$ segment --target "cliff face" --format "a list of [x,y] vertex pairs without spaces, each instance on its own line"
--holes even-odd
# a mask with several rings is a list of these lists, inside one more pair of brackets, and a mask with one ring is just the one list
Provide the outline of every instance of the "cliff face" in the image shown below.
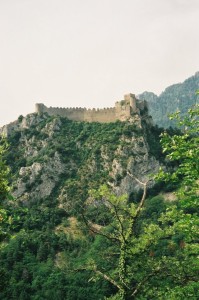
[[[159,168],[160,164],[153,149],[157,136],[150,128],[154,128],[150,124],[150,118],[146,115],[134,114],[127,122],[101,123],[92,123],[71,121],[57,116],[31,114],[23,118],[19,118],[19,120],[3,127],[0,132],[7,133],[10,146],[10,150],[7,154],[7,160],[11,167],[14,178],[12,182],[14,196],[18,201],[22,202],[26,205],[30,205],[36,201],[52,197],[57,199],[61,207],[67,207],[68,212],[72,212],[78,203],[83,202],[87,199],[89,189],[94,188],[98,188],[101,184],[106,183],[118,194],[137,192],[143,187],[135,180],[128,175],[128,171],[141,181],[145,181],[149,180],[151,173],[156,172]],[[152,143],[148,143],[148,135]],[[149,186],[154,185],[151,180]]]
[[187,79],[182,83],[175,84],[168,87],[158,96],[151,92],[145,92],[139,95],[139,99],[144,99],[148,102],[149,106],[149,112],[152,116],[154,123],[162,127],[167,127],[175,125],[168,119],[168,115],[177,111],[181,111],[184,115],[190,107],[195,104],[199,102],[199,98],[195,93],[199,88],[199,71],[195,75]]

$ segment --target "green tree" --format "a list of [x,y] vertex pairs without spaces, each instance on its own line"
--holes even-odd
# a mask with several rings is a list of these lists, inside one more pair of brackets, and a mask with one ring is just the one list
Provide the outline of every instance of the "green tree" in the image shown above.
[[182,130],[182,135],[177,135],[171,136],[165,131],[161,136],[161,143],[163,148],[163,152],[165,152],[167,160],[172,162],[176,162],[178,166],[175,170],[173,168],[169,171],[161,170],[158,176],[158,178],[168,182],[172,181],[178,183],[180,187],[178,191],[178,194],[181,199],[186,207],[193,207],[198,208],[199,203],[198,199],[199,183],[199,105],[197,105],[189,110],[187,116],[181,116],[179,111],[169,117],[176,120],[178,125]]
[[[92,191],[87,206],[95,206],[97,219],[101,207],[103,207],[103,216],[107,216],[105,222],[98,226],[86,218],[86,214],[82,217],[91,231],[109,241],[106,248],[98,255],[104,258],[102,262],[94,257],[89,259],[87,263],[83,268],[91,271],[95,274],[94,279],[102,278],[110,283],[114,287],[116,292],[109,299],[190,299],[199,299],[197,271],[198,273],[197,258],[199,253],[198,238],[198,228],[199,220],[195,210],[198,198],[198,183],[199,173],[198,162],[199,158],[198,129],[198,107],[189,110],[189,116],[183,120],[180,118],[180,125],[184,130],[183,134],[179,135],[169,136],[166,132],[162,136],[162,141],[163,151],[167,153],[167,160],[177,161],[179,167],[174,169],[169,172],[160,171],[159,178],[169,182],[178,181],[180,185],[178,192],[178,200],[176,204],[170,205],[165,212],[161,213],[156,220],[147,221],[142,218],[142,211],[146,209],[145,202],[150,200],[146,199],[147,186],[147,182],[143,183],[132,174],[128,173],[133,179],[138,181],[143,187],[143,194],[139,204],[130,203],[125,196],[119,197],[110,192],[106,186],[102,186],[98,191]],[[179,113],[174,116],[179,118]],[[138,226],[141,220],[142,226]],[[112,263],[107,263],[108,259]],[[106,215],[104,208],[106,206]]]
[[0,241],[5,234],[4,227],[4,225],[7,220],[7,215],[6,210],[2,207],[2,203],[8,196],[9,198],[9,190],[8,181],[9,169],[7,166],[3,157],[7,148],[8,147],[6,142],[5,139],[1,138],[0,143]]
[[[100,228],[87,220],[88,228],[103,239],[99,242],[106,245],[104,249],[100,248],[99,252],[90,257],[87,263],[83,268],[92,271],[94,275],[94,280],[101,278],[108,281],[117,291],[112,299],[197,299],[195,293],[197,279],[195,262],[196,262],[197,245],[196,242],[197,236],[196,219],[195,217],[185,213],[176,206],[172,205],[166,212],[162,213],[156,222],[145,222],[142,218],[142,201],[138,206],[128,202],[126,196],[118,197],[112,194],[105,185],[96,192],[92,193],[91,201],[96,205],[96,211],[100,209],[100,202],[107,206],[107,209],[113,218],[111,223]],[[138,229],[137,224],[142,220],[142,227]],[[183,290],[187,284],[187,290]],[[104,239],[108,239],[108,244]],[[167,294],[166,298],[163,297]]]
[[5,200],[5,199],[8,195],[9,190],[8,183],[8,178],[9,170],[8,165],[7,167],[4,159],[3,156],[5,154],[5,150],[6,152],[8,146],[5,140],[1,138],[0,143],[0,201]]
[[[195,290],[199,290],[199,286],[197,282],[197,278],[190,274],[194,271],[197,275],[199,271],[198,264],[199,244],[198,246],[199,233],[199,216],[198,218],[199,198],[199,104],[189,109],[187,116],[182,116],[179,111],[170,116],[170,118],[175,120],[182,132],[182,134],[171,136],[166,132],[163,133],[161,137],[161,143],[166,156],[167,160],[178,165],[176,167],[165,172],[162,169],[156,178],[169,182],[177,182],[179,187],[176,192],[178,198],[178,209],[175,211],[181,214],[181,216],[175,226],[176,226],[179,235],[175,236],[183,249],[183,258],[184,270],[186,267],[186,271],[181,281],[185,283],[183,287],[178,285],[170,293],[171,299],[182,299],[187,297],[189,299],[198,299],[199,295]],[[179,268],[177,273],[180,274]]]

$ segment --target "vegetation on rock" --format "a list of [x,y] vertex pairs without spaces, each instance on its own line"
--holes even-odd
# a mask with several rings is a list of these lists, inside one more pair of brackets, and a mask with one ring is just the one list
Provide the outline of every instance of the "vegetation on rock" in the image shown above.
[[[190,114],[180,126],[185,126],[185,133],[174,130],[162,132],[162,144],[165,151],[162,155],[158,136],[162,131],[156,127],[147,128],[144,120],[136,123],[132,121],[102,124],[98,123],[75,122],[59,117],[55,117],[30,115],[18,121],[15,130],[11,130],[8,137],[10,149],[1,153],[1,183],[5,183],[3,201],[7,192],[7,169],[4,162],[6,160],[14,176],[9,181],[16,199],[3,202],[8,216],[13,216],[13,227],[5,223],[4,230],[11,233],[0,253],[0,299],[4,300],[77,299],[83,300],[98,299],[198,299],[197,266],[196,261],[198,253],[197,235],[198,217],[197,213],[198,189],[198,110],[191,110]],[[170,202],[164,201],[164,192],[176,188],[178,200]],[[167,171],[159,174],[160,183],[155,185],[150,174],[158,169],[160,165]]]

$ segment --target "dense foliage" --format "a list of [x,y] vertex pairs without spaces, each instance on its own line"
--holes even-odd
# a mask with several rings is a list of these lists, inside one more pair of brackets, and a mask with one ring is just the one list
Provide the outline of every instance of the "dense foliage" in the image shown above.
[[[14,191],[20,179],[25,188],[26,196],[43,183],[42,171],[37,175],[34,182],[30,181],[30,175],[21,176],[20,169],[31,166],[36,162],[48,167],[48,179],[56,182],[51,195],[41,199],[38,191],[30,202],[22,201],[20,197],[14,201],[11,200],[4,205],[9,216],[14,216],[11,238],[0,254],[1,291],[0,299],[100,299],[111,294],[114,290],[110,284],[102,280],[94,284],[89,280],[92,276],[91,272],[78,271],[89,256],[98,256],[99,249],[105,246],[93,233],[89,233],[81,217],[84,202],[87,198],[89,189],[97,188],[105,182],[115,180],[117,185],[125,174],[116,175],[115,179],[109,176],[113,159],[118,158],[124,171],[130,154],[132,156],[132,146],[128,139],[143,137],[143,130],[135,125],[127,122],[118,122],[106,124],[75,122],[62,118],[51,117],[44,115],[37,121],[37,116],[27,117],[27,122],[32,122],[30,127],[15,131],[8,137],[10,148],[4,156],[11,169],[13,176],[10,181]],[[53,174],[49,167],[49,162],[54,161],[57,153],[61,158],[61,162],[64,167],[64,172],[57,178],[55,169]],[[123,155],[114,155],[118,148]],[[93,217],[92,206],[87,213]],[[94,220],[97,224],[103,218],[99,214],[99,219]],[[19,122],[23,122],[21,116]]]
[[[198,299],[197,269],[196,258],[198,254],[197,237],[198,218],[196,205],[197,197],[198,159],[194,154],[186,157],[185,153],[190,153],[192,143],[197,151],[198,139],[197,131],[193,132],[197,125],[197,110],[190,115],[195,116],[187,138],[181,133],[163,133],[162,144],[168,160],[175,160],[171,164],[167,163],[170,174],[163,172],[158,176],[170,184],[175,178],[178,189],[178,201],[166,202],[161,192],[162,184],[147,195],[147,182],[139,182],[142,192],[135,197],[116,196],[103,184],[108,182],[117,186],[128,171],[127,166],[129,155],[134,155],[129,139],[134,139],[144,135],[149,144],[149,154],[163,160],[157,136],[162,132],[155,126],[149,134],[146,138],[146,131],[128,122],[119,122],[106,124],[75,122],[60,118],[45,116],[36,124],[22,131],[15,132],[9,138],[11,152],[3,153],[13,173],[13,178],[10,182],[15,190],[21,175],[21,167],[30,167],[37,161],[43,166],[56,159],[55,153],[59,154],[65,169],[58,180],[48,167],[48,174],[56,183],[51,194],[41,199],[35,192],[31,202],[24,199],[9,200],[4,205],[8,215],[13,216],[13,225],[11,229],[7,223],[11,236],[0,253],[0,300],[17,299],[23,300],[60,299],[94,299],[180,299]],[[32,183],[27,175],[22,178],[28,194],[41,185],[43,178],[40,172]],[[125,173],[110,177],[112,163],[116,155]],[[185,150],[176,154],[174,150],[182,148]],[[176,149],[171,148],[174,143],[178,143]],[[186,135],[188,129],[186,124]],[[135,175],[129,173],[130,177]]]
[[[108,191],[107,187],[103,187],[99,190],[91,193],[91,203],[97,207],[105,207],[109,215],[113,216],[112,220],[98,232],[103,238],[108,239],[112,247],[106,249],[104,256],[114,259],[116,265],[113,269],[102,267],[93,260],[86,266],[96,274],[111,283],[119,291],[108,299],[198,299],[199,295],[198,290],[198,270],[197,260],[199,252],[198,237],[199,228],[198,207],[198,195],[199,187],[198,183],[199,173],[199,134],[199,107],[196,106],[188,111],[188,116],[183,118],[177,113],[170,118],[176,118],[184,133],[176,134],[171,136],[168,132],[162,133],[162,146],[168,160],[178,162],[178,168],[173,168],[168,172],[160,171],[158,178],[165,181],[177,181],[179,184],[177,192],[178,200],[175,205],[165,206],[160,209],[160,214],[155,216],[155,218],[143,216],[148,208],[146,196],[147,182],[144,183],[140,182],[143,186],[143,195],[138,204],[129,203],[125,197],[119,197],[112,194]],[[87,222],[88,226],[92,223]]]
[[8,194],[9,189],[8,184],[8,178],[9,170],[5,163],[3,156],[4,155],[7,148],[7,144],[5,140],[6,139],[1,138],[0,143],[0,201],[5,200],[5,199]]
[[4,239],[6,235],[6,231],[5,226],[6,228],[6,223],[8,222],[8,218],[7,213],[3,206],[3,201],[5,201],[9,196],[9,188],[8,183],[9,169],[6,164],[3,157],[7,148],[7,143],[5,139],[1,137],[0,142],[0,246],[1,248],[1,243],[3,239]]

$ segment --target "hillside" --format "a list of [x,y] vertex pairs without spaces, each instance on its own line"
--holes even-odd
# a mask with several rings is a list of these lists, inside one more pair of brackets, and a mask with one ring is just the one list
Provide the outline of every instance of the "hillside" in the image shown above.
[[[38,300],[42,299],[93,300],[108,299],[112,300],[147,299],[197,299],[197,291],[195,270],[196,240],[195,212],[194,208],[187,208],[187,216],[176,201],[176,195],[172,194],[180,182],[154,182],[153,175],[162,167],[163,171],[177,168],[179,161],[169,162],[162,153],[160,142],[161,129],[153,125],[146,109],[141,112],[137,110],[133,111],[129,120],[106,123],[73,121],[59,116],[51,116],[46,113],[37,113],[19,117],[16,121],[1,128],[0,132],[7,136],[9,147],[3,157],[12,172],[9,181],[12,196],[4,201],[2,207],[7,211],[8,219],[1,227],[0,244],[0,300]],[[171,129],[166,131],[172,135],[180,132]],[[190,210],[193,215],[192,221]]]
[[174,123],[168,119],[168,115],[177,111],[181,111],[184,115],[190,107],[198,103],[199,103],[199,96],[195,93],[199,88],[199,71],[194,75],[187,79],[182,83],[174,84],[168,87],[158,96],[154,93],[145,91],[145,92],[139,95],[139,99],[144,100],[144,99],[148,102],[149,106],[149,111],[154,121],[154,123],[161,127],[165,127],[174,126]]
[[150,118],[148,123],[147,116],[133,115],[128,122],[98,123],[74,122],[64,118],[54,116],[31,114],[24,118],[21,117],[15,122],[3,127],[1,132],[7,132],[10,145],[10,151],[7,157],[7,161],[16,179],[13,183],[13,194],[15,198],[28,203],[33,202],[38,194],[41,199],[50,196],[56,186],[56,192],[63,194],[63,190],[67,187],[67,191],[73,185],[81,186],[82,191],[103,183],[108,181],[109,183],[117,193],[125,193],[129,194],[135,189],[139,189],[138,184],[135,182],[128,184],[129,179],[126,174],[127,169],[143,180],[150,174],[152,170],[158,170],[159,164],[157,158],[160,152],[160,147],[157,140],[160,131],[150,125]]
[[[1,267],[0,271],[4,278],[3,289],[0,299],[67,299],[101,299],[105,295],[110,295],[113,291],[109,283],[101,281],[95,284],[88,282],[91,275],[90,272],[78,273],[69,270],[76,268],[84,262],[88,256],[96,256],[98,247],[99,239],[88,233],[86,226],[81,217],[90,189],[97,189],[106,182],[117,195],[127,194],[130,200],[135,202],[139,199],[142,186],[128,175],[127,171],[134,175],[141,181],[149,180],[152,173],[157,171],[163,159],[160,149],[159,138],[160,130],[147,124],[147,116],[133,115],[129,121],[109,123],[92,123],[71,121],[57,116],[31,114],[25,117],[20,116],[18,120],[2,128],[2,132],[6,132],[10,147],[5,158],[11,169],[12,177],[11,181],[12,193],[15,199],[5,204],[11,215],[16,215],[13,237],[9,244],[1,254]],[[96,229],[102,227],[105,212],[99,212],[96,217],[96,210],[89,206],[86,214],[92,219]],[[150,180],[149,188],[154,185],[154,181]]]

